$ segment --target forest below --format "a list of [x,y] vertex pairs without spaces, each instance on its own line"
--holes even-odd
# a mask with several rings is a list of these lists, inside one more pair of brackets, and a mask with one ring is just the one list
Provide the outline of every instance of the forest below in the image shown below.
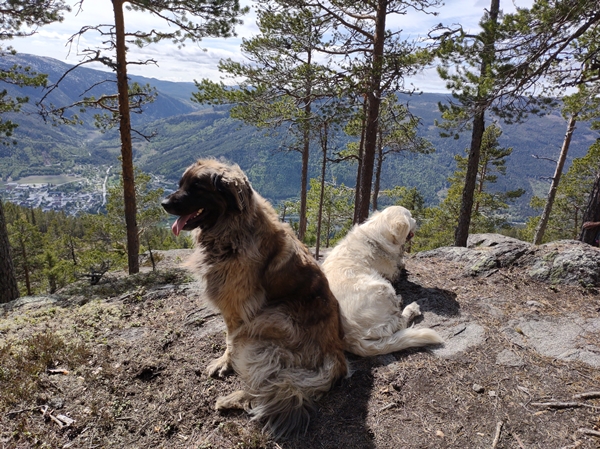
[[[238,164],[247,174],[254,188],[276,205],[299,196],[301,157],[297,151],[290,151],[291,139],[283,128],[266,132],[231,118],[227,106],[206,106],[191,102],[191,95],[195,88],[193,83],[177,83],[132,76],[132,81],[142,85],[149,84],[157,89],[157,99],[144,107],[143,113],[132,115],[132,126],[142,134],[154,136],[147,140],[134,136],[134,160],[137,167],[148,173],[161,176],[174,187],[182,172],[191,162],[201,157],[221,157]],[[18,145],[0,147],[0,183],[32,175],[57,175],[91,165],[100,166],[117,165],[120,149],[118,131],[113,128],[102,134],[95,126],[92,112],[82,114],[83,124],[54,126],[34,112],[34,105],[43,93],[42,89],[25,88],[30,101],[18,118],[20,125],[13,134]],[[440,137],[441,129],[434,124],[441,116],[437,103],[447,103],[451,98],[450,94],[422,93],[410,96],[403,94],[399,95],[400,102],[408,104],[409,111],[420,120],[418,135],[432,142],[434,152],[427,154],[398,153],[389,155],[382,169],[382,189],[391,189],[397,186],[418,189],[428,207],[437,205],[449,186],[448,179],[456,169],[455,155],[465,155],[471,136],[467,130],[457,139]],[[526,192],[510,208],[511,221],[522,222],[536,213],[529,205],[532,195],[545,196],[555,164],[547,159],[557,160],[567,125],[558,108],[541,117],[531,115],[523,123],[507,124],[491,117],[489,123],[496,121],[503,132],[498,141],[502,147],[513,148],[513,153],[506,159],[506,174],[498,178],[492,189],[499,192],[520,188]],[[98,96],[103,93],[100,81],[106,77],[106,72],[78,67],[48,99],[58,104],[73,102],[91,81],[98,85],[91,93]],[[57,80],[70,66],[57,60],[30,55],[4,56],[0,65],[22,64],[49,75],[50,80]],[[566,169],[573,159],[584,155],[598,135],[583,121],[574,133]],[[329,164],[326,181],[354,187],[357,165],[351,162]],[[308,177],[317,178],[320,172],[319,148],[313,148]],[[351,138],[338,134],[334,150],[343,150]],[[20,92],[15,88],[8,87],[10,93]]]

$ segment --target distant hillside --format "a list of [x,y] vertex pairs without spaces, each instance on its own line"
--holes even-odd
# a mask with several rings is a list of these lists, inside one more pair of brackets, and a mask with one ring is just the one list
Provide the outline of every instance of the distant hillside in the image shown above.
[[[159,94],[157,100],[146,107],[144,112],[131,118],[136,129],[146,135],[156,132],[156,136],[148,141],[138,137],[134,142],[136,163],[145,171],[161,175],[174,183],[186,167],[197,158],[206,156],[223,157],[240,165],[247,173],[255,188],[274,202],[297,196],[300,184],[300,155],[295,152],[286,152],[285,134],[267,137],[264,132],[244,125],[229,118],[227,108],[204,107],[191,102],[190,98],[194,88],[194,83],[176,83],[132,76],[130,80],[156,87]],[[21,124],[14,136],[19,143],[16,147],[0,147],[0,179],[5,180],[9,177],[15,179],[30,174],[57,174],[81,164],[107,165],[114,164],[121,148],[116,130],[102,134],[93,125],[91,114],[87,114],[84,126],[53,126],[46,124],[35,114],[33,105],[42,95],[41,89],[28,89],[24,92],[31,97],[28,114],[21,114],[14,119]],[[469,143],[468,132],[458,140],[441,138],[433,120],[440,117],[436,103],[447,101],[448,95],[427,93],[401,99],[409,102],[411,112],[422,119],[421,134],[433,142],[437,152],[430,155],[397,155],[388,157],[383,174],[383,189],[398,185],[415,186],[422,192],[429,204],[435,204],[447,186],[446,178],[455,170],[454,154],[463,154]],[[556,159],[563,139],[566,123],[557,111],[545,117],[531,117],[526,123],[518,125],[500,125],[504,131],[501,141],[503,146],[511,146],[515,149],[508,163],[507,176],[499,179],[496,188],[502,190],[522,187],[528,192],[514,210],[518,218],[530,214],[527,204],[532,193],[545,195],[549,184],[539,178],[552,176],[554,163],[533,158],[532,154]],[[114,74],[80,67],[71,73],[49,99],[56,105],[69,104],[79,99],[90,86],[97,86],[85,95],[99,95],[104,92],[114,92]],[[70,66],[50,58],[20,54],[0,60],[2,68],[16,63],[30,66],[36,71],[49,74],[50,81],[54,83]],[[568,165],[573,158],[582,156],[598,135],[584,125],[580,125],[573,138]],[[355,165],[341,164],[332,167],[329,176],[352,187],[355,179]],[[318,155],[314,155],[310,176],[318,176]]]

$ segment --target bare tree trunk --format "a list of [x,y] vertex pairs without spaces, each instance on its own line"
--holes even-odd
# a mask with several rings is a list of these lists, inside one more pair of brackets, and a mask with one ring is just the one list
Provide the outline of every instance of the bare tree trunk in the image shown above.
[[470,150],[469,152],[467,170],[465,180],[465,185],[463,191],[460,211],[458,225],[455,231],[455,246],[459,246],[466,247],[474,201],[474,193],[476,185],[478,167],[479,163],[481,148],[482,137],[485,130],[485,125],[484,112],[482,111],[477,113],[473,121],[473,125]]
[[326,233],[326,238],[325,247],[328,248],[329,248],[330,244],[331,224],[332,215],[330,211],[327,216]]
[[381,141],[381,135],[379,141],[377,148],[377,164],[375,172],[375,179],[372,197],[372,211],[376,211],[378,206],[378,195],[380,190],[381,176],[384,155],[383,154],[383,149]]
[[361,180],[362,164],[364,152],[365,137],[366,131],[366,121],[367,99],[366,94],[363,103],[363,115],[361,125],[361,136],[358,151],[357,175],[356,179],[355,190],[355,206],[353,220],[353,224],[358,224],[358,215],[359,205],[361,204],[360,197],[361,191],[360,186]]
[[321,145],[323,153],[322,165],[321,174],[321,187],[318,212],[316,242],[315,258],[318,260],[320,247],[322,219],[323,207],[324,200],[325,180],[326,173],[327,155],[327,148],[328,144],[327,140],[328,136],[328,126],[325,122],[321,135]]
[[[485,130],[485,106],[486,100],[479,97],[476,103],[477,110],[474,117],[471,142],[467,165],[467,169],[462,197],[458,223],[455,233],[455,246],[466,247],[473,208],[475,188],[481,150],[482,137]],[[486,42],[482,54],[482,60],[480,70],[481,77],[486,77],[488,69],[494,58],[495,49],[494,51],[495,37],[491,36],[490,40]],[[496,25],[498,18],[500,0],[491,0],[491,4],[489,14],[489,21]]]
[[68,236],[68,240],[69,252],[74,265],[76,265],[78,264],[76,255],[75,250],[75,246],[73,241],[73,237],[71,234]]
[[[600,170],[597,174],[588,202],[587,206],[583,214],[582,223],[590,221],[596,222],[600,222]],[[579,238],[580,241],[593,245],[594,243],[595,237],[600,230],[600,228],[596,227],[589,229],[582,229]]]
[[542,241],[545,233],[551,212],[566,159],[570,145],[571,140],[575,127],[577,114],[574,114],[570,119],[567,126],[567,130],[565,136],[550,188],[545,206],[535,231],[533,242],[535,245],[539,245]]
[[136,217],[136,202],[132,147],[127,69],[125,31],[123,8],[124,0],[112,0],[115,20],[116,50],[117,65],[116,70],[119,102],[122,172],[124,191],[124,202],[127,237],[128,268],[131,275],[139,272],[139,238]]
[[[307,226],[307,200],[308,178],[308,173],[310,145],[310,128],[311,106],[312,84],[309,78],[305,88],[304,112],[305,118],[303,133],[302,166],[301,183],[300,208],[299,217],[298,237],[302,242],[305,237]],[[312,60],[312,48],[310,48],[307,54],[307,64],[310,68]]]
[[[299,220],[298,237],[302,242],[305,237],[307,226],[307,200],[308,178],[309,155],[310,141],[308,130],[305,129],[303,139],[302,161],[301,176],[301,182],[300,203]],[[310,111],[310,106],[308,106],[308,107]]]
[[19,239],[19,243],[20,243],[23,260],[23,268],[25,279],[25,284],[28,296],[32,296],[32,292],[30,278],[30,269],[27,254],[27,250],[25,244],[24,237],[22,234]]
[[2,202],[0,199],[0,303],[6,303],[19,297],[19,291],[17,282],[15,276],[13,261],[11,255],[7,229]]
[[362,223],[368,218],[375,157],[378,131],[378,123],[381,100],[381,74],[383,59],[386,32],[387,0],[378,0],[373,43],[372,64],[372,72],[370,75],[370,88],[368,94],[368,103],[364,153],[363,157],[360,184],[357,189],[360,187],[359,203],[357,206],[357,222]]

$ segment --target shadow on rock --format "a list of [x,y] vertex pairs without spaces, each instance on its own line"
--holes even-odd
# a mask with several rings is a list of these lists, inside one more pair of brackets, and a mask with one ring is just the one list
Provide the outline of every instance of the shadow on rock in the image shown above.
[[404,305],[405,306],[413,302],[418,301],[422,312],[431,312],[441,316],[450,317],[460,315],[460,305],[456,299],[457,295],[452,291],[436,288],[425,288],[420,285],[409,280],[407,270],[403,270],[398,280],[393,283],[396,293],[402,296]]

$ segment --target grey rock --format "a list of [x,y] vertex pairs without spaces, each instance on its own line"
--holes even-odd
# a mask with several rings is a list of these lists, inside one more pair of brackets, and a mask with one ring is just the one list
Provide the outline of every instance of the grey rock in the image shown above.
[[545,356],[566,361],[579,361],[595,367],[600,367],[600,339],[595,330],[600,323],[600,318],[584,319],[572,316],[556,319],[548,318],[537,320],[521,320],[513,323],[512,327],[520,330],[522,337],[519,339],[505,330],[509,338],[521,346],[528,347]]
[[443,358],[448,358],[474,347],[478,346],[483,343],[485,336],[485,329],[475,322],[466,322],[439,331],[444,341],[443,346],[430,349],[432,353]]
[[415,258],[437,258],[458,263],[464,265],[464,275],[481,276],[487,276],[502,268],[519,267],[531,278],[552,284],[561,284],[582,286],[587,288],[600,287],[600,249],[575,240],[562,240],[538,246],[498,234],[474,234],[468,237],[468,247],[443,247],[417,254]]
[[506,349],[497,354],[496,360],[496,364],[504,366],[517,367],[525,365],[524,361],[520,356],[512,351]]

